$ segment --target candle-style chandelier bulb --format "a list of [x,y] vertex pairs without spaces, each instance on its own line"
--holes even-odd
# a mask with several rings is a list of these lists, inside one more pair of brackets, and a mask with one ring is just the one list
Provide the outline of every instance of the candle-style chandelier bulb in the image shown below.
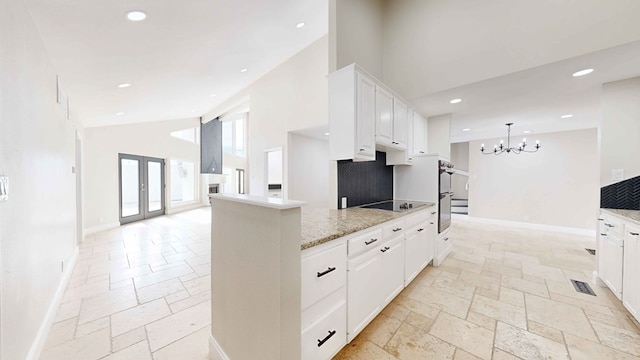
[[516,154],[523,152],[537,152],[541,146],[539,140],[536,140],[535,150],[526,150],[527,145],[526,138],[523,138],[521,143],[519,143],[517,147],[510,147],[510,130],[513,123],[507,123],[508,131],[507,142],[506,146],[504,145],[504,141],[505,140],[501,139],[499,145],[494,145],[493,151],[485,152],[485,147],[483,143],[481,146],[481,152],[486,155],[492,154],[497,155],[501,154],[505,152],[509,153],[512,152]]

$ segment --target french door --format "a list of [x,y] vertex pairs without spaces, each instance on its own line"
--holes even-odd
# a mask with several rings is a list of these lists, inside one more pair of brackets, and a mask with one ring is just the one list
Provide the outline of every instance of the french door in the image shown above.
[[119,154],[118,164],[119,170],[119,185],[120,195],[119,200],[120,220],[120,224],[124,224],[165,214],[165,197],[164,160],[159,158],[146,157],[127,154]]

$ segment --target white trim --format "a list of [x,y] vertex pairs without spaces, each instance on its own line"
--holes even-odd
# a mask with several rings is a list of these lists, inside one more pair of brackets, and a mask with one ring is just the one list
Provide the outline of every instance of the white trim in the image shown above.
[[109,223],[89,228],[84,229],[84,235],[85,237],[102,231],[108,230],[119,227],[121,223],[117,222],[112,222],[114,223]]
[[536,230],[549,231],[571,234],[590,236],[596,236],[596,230],[568,227],[549,225],[543,224],[527,223],[495,219],[481,218],[461,215],[459,216],[452,216],[452,219],[474,222],[507,226]]
[[165,215],[169,215],[178,213],[195,209],[202,207],[204,207],[203,203],[198,200],[199,201],[191,201],[184,203],[176,203],[175,206],[170,207],[172,208],[166,208],[165,213]]
[[210,333],[209,340],[209,358],[212,360],[230,360],[230,359],[223,350],[222,348],[217,342],[214,337]]
[[60,282],[54,295],[36,336],[32,344],[26,359],[29,360],[35,360],[39,359],[47,338],[50,328],[53,323],[64,294],[74,269],[79,253],[79,248],[76,246],[70,259],[68,260]]

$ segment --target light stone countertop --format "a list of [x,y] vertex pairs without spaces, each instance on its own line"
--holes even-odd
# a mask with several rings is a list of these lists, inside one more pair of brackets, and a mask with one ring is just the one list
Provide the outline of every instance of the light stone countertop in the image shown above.
[[400,212],[375,209],[367,209],[356,207],[338,210],[332,209],[311,208],[303,207],[301,213],[302,250],[310,248],[373,226],[423,210],[433,207],[435,203],[425,203],[427,205]]
[[640,211],[638,210],[631,210],[615,209],[601,208],[602,211],[606,212],[632,222],[637,225],[640,225]]

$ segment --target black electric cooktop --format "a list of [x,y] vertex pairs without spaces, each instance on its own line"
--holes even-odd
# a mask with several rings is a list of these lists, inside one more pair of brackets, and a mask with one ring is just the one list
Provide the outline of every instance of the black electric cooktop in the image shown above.
[[425,204],[427,203],[416,201],[392,200],[386,200],[388,201],[379,202],[361,206],[361,208],[378,209],[392,211],[400,212],[419,207],[427,205]]

